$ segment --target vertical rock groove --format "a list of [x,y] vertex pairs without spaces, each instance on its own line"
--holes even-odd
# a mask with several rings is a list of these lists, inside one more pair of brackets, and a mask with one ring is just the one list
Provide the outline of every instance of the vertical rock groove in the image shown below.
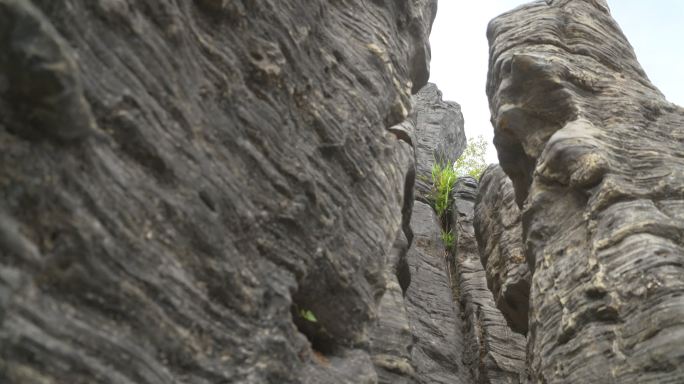
[[473,225],[475,201],[478,189],[477,181],[469,177],[463,177],[458,180],[454,189],[454,205],[452,213],[452,227],[456,235],[453,264],[456,272],[459,295],[458,300],[462,309],[464,320],[463,324],[464,344],[464,362],[474,383],[521,383],[525,373],[525,338],[520,334],[513,332],[495,303],[492,293],[488,288],[485,272],[481,262]]
[[487,284],[494,296],[497,307],[501,310],[514,331],[526,334],[528,327],[529,295],[531,275],[525,257],[522,236],[521,214],[515,201],[512,183],[499,165],[490,165],[482,174],[475,205],[474,226],[480,253],[480,259],[487,275]]
[[405,141],[413,144],[415,163],[415,189],[405,195],[404,218],[408,219],[395,244],[396,254],[392,253],[386,269],[387,283],[386,290],[381,299],[376,326],[371,331],[371,355],[377,371],[379,384],[415,383],[469,383],[469,376],[462,363],[463,339],[461,334],[462,324],[459,308],[453,300],[446,259],[447,249],[441,240],[442,228],[433,208],[425,203],[430,201],[431,187],[431,169],[435,161],[447,164],[456,160],[465,147],[463,120],[458,104],[443,101],[436,85],[428,83],[412,99],[414,110],[408,120],[389,130],[399,137],[406,137]]

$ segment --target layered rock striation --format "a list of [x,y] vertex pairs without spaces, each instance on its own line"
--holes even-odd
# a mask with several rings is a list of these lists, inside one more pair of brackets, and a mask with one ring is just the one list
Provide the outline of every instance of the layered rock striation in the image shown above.
[[525,378],[525,339],[523,335],[513,332],[501,312],[496,305],[492,293],[487,286],[486,274],[480,259],[477,242],[473,226],[475,201],[478,189],[478,182],[469,176],[458,179],[454,189],[454,205],[452,209],[451,225],[456,237],[451,263],[456,282],[455,295],[460,305],[464,320],[462,326],[464,338],[464,365],[468,369],[472,383],[523,383]]
[[415,343],[412,349],[412,357],[416,370],[418,383],[427,384],[469,383],[469,376],[462,363],[463,357],[463,348],[462,323],[459,309],[452,296],[452,281],[447,268],[447,251],[441,239],[442,227],[432,207],[417,201],[414,207],[411,223],[415,235],[413,244],[408,254],[408,262],[411,274],[411,283],[406,293],[406,306],[410,321],[411,330]]
[[498,17],[489,24],[490,64],[487,86],[500,165],[488,167],[478,183],[469,177],[458,179],[448,213],[439,219],[430,205],[432,166],[453,164],[466,145],[459,105],[444,100],[437,86],[429,83],[429,35],[437,0],[384,1],[201,0],[168,2],[0,0],[0,383],[392,383],[684,383],[684,109],[669,103],[647,78],[604,0],[546,0],[528,4]]
[[406,204],[404,218],[410,218],[409,222],[404,222],[404,230],[397,239],[394,252],[386,267],[386,290],[381,300],[376,326],[371,332],[371,351],[380,384],[413,383],[469,383],[471,379],[469,373],[463,366],[463,349],[462,324],[459,305],[452,296],[452,282],[447,263],[448,250],[442,242],[442,222],[428,203],[432,190],[431,170],[435,161],[453,162],[461,153],[465,145],[463,121],[456,103],[442,101],[441,93],[434,84],[428,84],[413,97],[414,112],[405,122],[390,129],[414,145],[416,188],[406,193],[405,198],[416,198]]
[[369,336],[386,285],[387,264],[405,230],[414,172],[412,147],[392,129],[411,113],[411,95],[428,81],[428,36],[437,1],[376,2],[356,1],[181,1],[161,2],[0,0],[0,382],[239,383],[375,383],[378,376],[369,352]]
[[481,176],[475,206],[473,223],[479,248],[480,260],[486,271],[487,284],[493,295],[497,306],[501,311],[514,331],[526,334],[528,327],[529,296],[531,276],[525,257],[522,241],[522,227],[520,210],[516,203],[512,183],[499,165],[490,165]]
[[522,214],[523,238],[526,256],[533,271],[530,299],[528,357],[531,382],[541,383],[672,383],[684,381],[684,295],[684,237],[684,109],[668,102],[649,81],[604,0],[546,0],[520,7],[493,20],[489,25],[490,63],[487,89],[495,132],[495,142],[502,168],[511,179]]

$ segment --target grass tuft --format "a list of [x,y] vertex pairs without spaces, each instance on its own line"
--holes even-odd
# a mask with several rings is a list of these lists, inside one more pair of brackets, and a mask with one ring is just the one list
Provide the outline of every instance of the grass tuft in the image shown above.
[[432,173],[433,185],[432,198],[434,201],[434,208],[437,214],[441,219],[445,219],[450,207],[450,199],[452,190],[458,177],[452,165],[443,165],[436,162],[433,166]]
[[452,230],[448,230],[450,231],[442,231],[441,235],[442,241],[446,248],[448,250],[452,249],[455,243],[455,238],[454,234]]

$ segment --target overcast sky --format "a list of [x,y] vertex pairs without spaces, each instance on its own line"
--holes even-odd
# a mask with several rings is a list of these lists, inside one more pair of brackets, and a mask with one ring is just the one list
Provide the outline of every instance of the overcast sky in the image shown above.
[[[465,120],[465,130],[468,137],[483,135],[491,145],[486,158],[490,162],[498,162],[491,142],[493,135],[485,89],[488,60],[488,47],[485,34],[487,24],[493,17],[527,2],[523,0],[483,0],[468,2],[453,0],[440,0],[436,19],[431,33],[432,56],[430,81],[436,83],[442,91],[445,100],[453,100],[461,105]],[[608,0],[612,13],[635,50],[639,61],[653,83],[664,93],[668,100],[684,106],[684,0]]]

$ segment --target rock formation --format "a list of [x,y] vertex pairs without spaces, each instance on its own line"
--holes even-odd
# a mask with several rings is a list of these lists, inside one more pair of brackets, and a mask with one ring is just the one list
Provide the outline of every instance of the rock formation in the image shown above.
[[453,164],[465,150],[466,140],[463,128],[464,120],[459,105],[454,102],[442,100],[442,95],[436,85],[430,83],[412,97],[416,112],[415,139],[414,145],[416,154],[416,178],[415,193],[418,200],[425,202],[430,200],[429,196],[432,184],[432,168],[435,163],[442,165]]
[[[452,297],[452,285],[447,264],[447,250],[441,240],[441,224],[432,207],[423,202],[429,201],[431,183],[431,169],[436,159],[452,163],[461,153],[466,145],[462,118],[457,103],[441,101],[441,93],[435,84],[428,84],[412,97],[414,112],[406,121],[390,130],[414,144],[416,180],[415,200],[404,206],[404,218],[410,218],[410,222],[404,222],[404,230],[399,236],[386,266],[386,290],[380,301],[377,324],[371,332],[371,354],[378,373],[379,383],[395,384],[402,383],[470,383],[470,375],[462,366],[463,338],[461,334],[462,325],[459,307]],[[409,191],[405,196],[410,199],[415,191]]]
[[374,383],[378,378],[367,347],[378,303],[385,288],[385,264],[406,221],[407,180],[412,181],[413,151],[390,128],[404,121],[411,109],[411,94],[427,83],[429,58],[428,35],[437,6],[434,0],[390,2],[345,1],[177,1],[167,2],[0,0],[0,253],[0,382],[15,383],[218,383]]
[[[449,165],[466,147],[460,106],[443,100],[438,87],[428,82],[430,53],[428,40],[437,0],[378,1],[210,0],[178,1],[0,0],[0,383],[309,383],[313,384],[552,383],[684,383],[684,109],[671,104],[651,85],[603,0],[545,0],[520,7],[493,20],[488,29],[491,57],[487,88],[501,166],[488,167],[479,184],[469,176],[458,180],[449,212],[438,219],[429,204],[432,164]],[[450,229],[456,244],[441,240]]]
[[462,365],[463,338],[461,332],[461,317],[452,297],[451,281],[447,271],[447,251],[441,239],[441,226],[432,208],[421,202],[415,202],[411,223],[415,238],[407,256],[411,274],[411,282],[406,293],[406,304],[411,326],[411,332],[415,341],[412,351],[412,357],[419,383],[429,384],[436,383],[467,383],[468,376]]
[[520,211],[516,203],[512,183],[499,165],[490,165],[483,173],[480,179],[479,190],[475,205],[474,226],[479,248],[480,259],[486,271],[487,284],[494,296],[497,307],[501,310],[513,330],[523,334],[527,332],[529,294],[531,275],[525,258],[522,240],[522,231]]
[[473,178],[465,177],[458,180],[454,189],[454,205],[452,213],[452,229],[456,234],[453,263],[458,282],[458,297],[464,316],[463,328],[465,347],[464,354],[464,362],[470,373],[473,383],[521,383],[525,373],[525,338],[520,334],[513,332],[508,325],[504,317],[496,306],[491,292],[487,287],[485,272],[481,263],[473,226],[474,207],[478,184]]
[[523,239],[527,258],[533,268],[530,302],[528,344],[529,373],[532,383],[684,383],[684,262],[684,109],[669,103],[648,80],[631,47],[610,14],[606,0],[547,0],[525,5],[495,19],[489,24],[490,64],[487,88],[495,131],[495,143],[502,168],[512,180],[518,204],[522,207]]
[[371,349],[371,357],[376,369],[379,383],[406,384],[415,383],[416,375],[411,353],[414,345],[414,339],[405,302],[405,293],[410,283],[411,274],[406,257],[410,243],[404,231],[400,231],[393,250],[389,255],[385,269],[385,290],[379,303],[377,314],[377,322],[370,332]]

